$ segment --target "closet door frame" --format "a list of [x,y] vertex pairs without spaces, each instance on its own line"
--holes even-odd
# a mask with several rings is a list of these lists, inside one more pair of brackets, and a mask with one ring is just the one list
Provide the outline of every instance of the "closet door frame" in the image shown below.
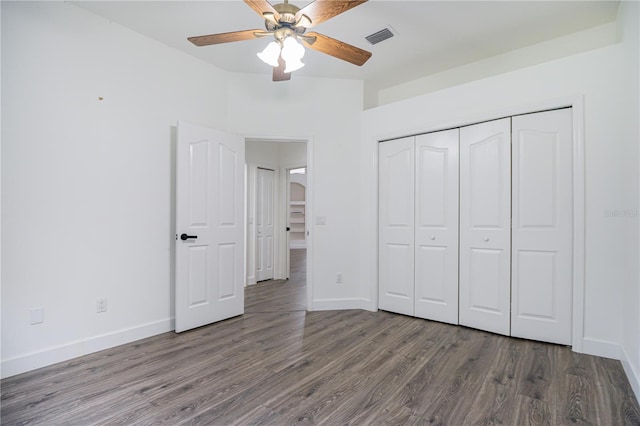
[[[572,351],[580,353],[584,352],[584,306],[585,284],[585,166],[584,143],[584,95],[557,98],[549,100],[519,105],[514,105],[492,111],[457,117],[453,117],[445,123],[427,123],[428,117],[425,118],[426,125],[416,128],[399,128],[385,134],[378,135],[369,141],[374,148],[374,166],[377,171],[379,162],[377,145],[381,142],[400,138],[404,135],[415,135],[471,125],[500,118],[562,108],[572,108],[572,133],[573,181],[572,185],[573,201],[573,238],[572,242],[573,250],[572,292],[573,296],[572,335]],[[378,243],[369,254],[373,260],[371,273],[378,283]],[[378,310],[378,285],[370,293],[372,310]],[[376,182],[374,198],[376,207],[378,204],[378,186]],[[378,220],[376,211],[376,225]]]

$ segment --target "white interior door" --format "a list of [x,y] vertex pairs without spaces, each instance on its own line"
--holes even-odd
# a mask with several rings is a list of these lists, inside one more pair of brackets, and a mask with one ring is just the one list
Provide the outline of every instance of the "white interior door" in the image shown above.
[[242,314],[244,307],[243,275],[244,261],[244,210],[243,206],[244,188],[244,141],[240,137],[180,121],[177,133],[176,210],[176,273],[175,296],[175,331],[180,332]]
[[407,315],[414,315],[414,150],[414,137],[379,143],[379,305],[380,309]]
[[572,289],[572,127],[571,108],[512,117],[513,133],[512,190],[513,204],[512,255],[512,295],[511,332],[513,336],[561,344],[571,344]]
[[460,128],[460,297],[459,316],[460,324],[501,334],[510,335],[510,226],[511,216],[510,183],[511,179],[510,164],[510,117]]
[[458,325],[458,209],[459,129],[448,130],[416,136],[415,161],[416,184],[415,209],[415,316]]
[[258,167],[256,177],[256,252],[256,281],[269,280],[274,278],[274,211],[275,206],[274,199],[274,170],[261,168]]

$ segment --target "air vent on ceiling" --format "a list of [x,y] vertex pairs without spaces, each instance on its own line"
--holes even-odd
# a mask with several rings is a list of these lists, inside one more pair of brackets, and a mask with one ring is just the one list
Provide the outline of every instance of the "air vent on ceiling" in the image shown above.
[[381,42],[394,36],[394,34],[389,28],[385,28],[383,29],[365,37],[372,45],[374,45]]

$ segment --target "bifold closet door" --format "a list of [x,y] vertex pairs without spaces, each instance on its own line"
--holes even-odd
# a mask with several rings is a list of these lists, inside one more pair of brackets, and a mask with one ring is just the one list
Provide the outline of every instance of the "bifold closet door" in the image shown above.
[[414,177],[415,137],[408,137],[379,143],[379,309],[414,316]]
[[458,202],[459,128],[416,136],[415,154],[415,273],[415,316],[458,325]]
[[510,151],[510,117],[460,128],[460,295],[459,316],[460,324],[505,335],[510,335],[510,253],[511,190]]
[[511,332],[513,336],[562,344],[571,344],[572,300],[572,109],[563,109],[513,117],[512,166],[513,203],[512,256],[512,301]]

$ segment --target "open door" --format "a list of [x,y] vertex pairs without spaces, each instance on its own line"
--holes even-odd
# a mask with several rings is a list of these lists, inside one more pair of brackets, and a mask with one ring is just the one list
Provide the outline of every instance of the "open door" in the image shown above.
[[243,207],[244,185],[244,140],[240,137],[189,123],[179,122],[177,136],[176,203],[176,245],[175,332],[181,332],[242,314],[244,307],[243,269],[244,265],[244,211]]

